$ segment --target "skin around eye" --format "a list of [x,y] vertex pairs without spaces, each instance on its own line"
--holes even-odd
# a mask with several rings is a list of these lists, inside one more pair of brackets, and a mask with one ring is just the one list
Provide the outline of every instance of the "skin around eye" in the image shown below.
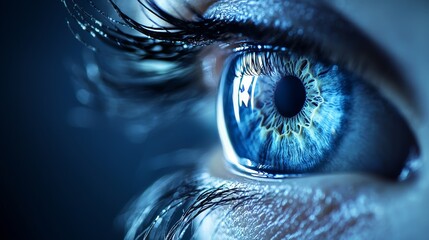
[[[219,149],[211,158],[205,157],[201,160],[208,168],[194,175],[201,176],[193,185],[189,192],[199,192],[192,206],[200,206],[196,221],[198,234],[201,239],[207,239],[207,235],[214,239],[280,239],[284,238],[309,239],[373,239],[425,239],[429,213],[427,206],[429,198],[428,164],[423,166],[416,181],[398,183],[388,182],[361,173],[375,172],[380,173],[380,167],[391,166],[392,162],[384,154],[392,149],[397,150],[390,141],[398,125],[410,123],[421,149],[423,162],[427,162],[429,127],[427,119],[429,112],[427,105],[428,100],[427,68],[424,63],[428,62],[427,33],[424,44],[407,44],[405,48],[408,55],[404,55],[401,62],[407,69],[407,76],[424,113],[420,118],[407,116],[407,121],[394,121],[402,117],[391,111],[392,107],[379,100],[378,89],[367,88],[360,84],[351,91],[356,97],[360,94],[366,94],[357,101],[352,101],[353,105],[352,109],[364,109],[368,115],[355,113],[350,121],[355,124],[344,138],[349,138],[348,144],[340,144],[337,159],[342,164],[334,164],[323,169],[329,172],[349,170],[351,165],[356,166],[356,162],[340,161],[350,159],[372,159],[379,162],[378,170],[371,169],[374,165],[373,160],[352,170],[363,170],[359,174],[349,173],[336,173],[319,175],[303,178],[270,180],[252,177],[242,172],[231,171]],[[178,207],[168,204],[166,208],[158,207],[154,197],[165,190],[154,184],[144,199],[150,205],[140,205],[132,229],[136,231],[136,236],[142,236],[141,232],[149,227],[159,231],[160,236],[171,228],[160,225],[155,221],[145,225],[142,213],[152,212],[157,220],[163,214]],[[353,15],[356,22],[366,18],[366,14],[374,3],[396,7],[397,1],[367,1],[332,1],[334,6],[336,2],[342,2],[342,6],[349,10],[346,15]],[[201,203],[210,203],[210,192],[206,192],[206,188],[223,189],[238,189],[242,191],[217,196],[223,200],[230,197],[230,202],[221,205],[205,205]],[[412,14],[404,14],[410,1],[403,1],[403,6],[395,8],[402,10],[388,18],[391,29],[397,28],[397,16],[406,16],[407,21]],[[178,178],[171,182],[168,198],[162,198],[167,202],[175,200],[174,194],[181,190],[183,178]],[[389,42],[387,49],[393,53],[398,45],[390,43],[392,39],[375,28],[375,37],[382,44]],[[239,1],[243,3],[255,3],[263,4],[264,8],[257,8],[254,13],[275,12],[271,5],[264,1]],[[237,1],[223,1],[225,8],[250,17],[234,5]],[[407,26],[425,26],[429,16],[424,12],[421,22],[408,22]],[[371,26],[360,24],[364,30],[377,25],[377,21],[369,22]],[[382,129],[384,141],[372,142],[379,137]],[[367,132],[363,142],[360,136],[361,132]],[[384,119],[390,119],[392,124],[383,124]],[[322,21],[324,29],[330,29],[329,25]],[[376,15],[384,16],[384,12],[376,11]],[[427,9],[427,5],[421,5],[420,9]],[[356,148],[364,148],[359,151],[350,151]],[[280,13],[274,18],[284,18]],[[183,201],[175,201],[179,206]],[[181,221],[178,225],[187,225]],[[252,10],[252,4],[247,7]],[[182,198],[189,197],[189,193]],[[262,16],[257,14],[252,17]],[[261,22],[266,18],[260,18]]]
[[[387,183],[362,174],[328,174],[306,178],[274,180],[256,179],[250,179],[249,175],[232,173],[229,168],[225,168],[223,156],[220,149],[211,160],[206,156],[203,160],[210,169],[203,174],[207,179],[197,183],[198,189],[208,185],[216,188],[222,186],[231,189],[238,186],[255,193],[260,197],[256,200],[246,201],[238,200],[215,209],[211,208],[200,215],[203,222],[197,221],[199,239],[205,239],[209,236],[213,239],[280,239],[285,238],[308,239],[403,239],[407,236],[413,239],[424,239],[428,213],[426,206],[429,200],[427,174],[423,174],[417,182],[397,184],[391,182]],[[412,125],[412,130],[418,129],[419,142],[427,153],[427,143],[428,129],[427,124],[423,126]],[[428,89],[425,75],[421,75],[420,82],[415,83],[421,88],[420,93]],[[355,107],[372,106],[370,100],[364,98],[353,103],[361,105]],[[373,123],[368,117],[365,124],[368,135],[372,133]],[[357,147],[353,139],[345,149],[352,149]],[[358,9],[355,13],[359,19],[366,10]],[[412,72],[418,72],[420,64],[413,64]],[[381,120],[387,117],[381,112],[377,115]],[[363,131],[357,124],[354,131],[358,132]],[[242,199],[243,195],[232,195],[238,199]],[[423,96],[422,102],[427,102],[427,95]],[[153,202],[154,198],[147,198],[148,202]],[[390,5],[391,1],[384,1],[384,4]],[[344,156],[348,156],[350,152],[344,151]],[[159,191],[158,185],[152,186]],[[358,4],[364,1],[354,1]],[[356,118],[362,117],[357,114]],[[411,63],[412,58],[408,58]],[[164,211],[158,209],[160,213]]]
[[[394,108],[358,76],[335,65],[327,65],[313,59],[304,58],[288,52],[249,52],[239,53],[226,64],[219,94],[218,113],[219,129],[227,160],[234,167],[255,176],[272,178],[294,176],[313,173],[352,172],[374,173],[389,178],[398,177],[415,146],[415,141],[410,129]],[[296,104],[278,106],[281,101]],[[302,90],[302,94],[294,93]],[[390,151],[383,150],[390,147]]]
[[[209,165],[210,178],[200,185],[211,185],[215,186],[220,183],[230,187],[245,189],[246,193],[241,197],[250,195],[254,196],[245,202],[236,201],[206,212],[200,216],[196,222],[202,221],[202,227],[198,229],[198,236],[203,239],[207,236],[211,236],[215,239],[332,239],[363,239],[376,237],[380,224],[386,216],[384,212],[380,210],[384,200],[382,196],[377,194],[388,185],[359,175],[323,175],[291,180],[264,180],[246,177],[242,179],[229,172],[225,165],[217,164],[222,156],[215,153]],[[343,181],[349,183],[344,186]]]
[[[356,231],[354,235],[343,235],[339,232],[331,238],[341,239],[425,239],[429,213],[426,206],[429,199],[428,167],[426,163],[419,171],[419,178],[409,184],[385,184],[378,179],[369,179],[363,175],[364,180],[360,186],[363,191],[345,198],[356,202],[360,198],[369,197],[368,202],[363,201],[360,203],[375,206],[374,211],[376,217],[369,221],[365,218],[363,212],[357,212],[355,208],[344,208],[345,211],[328,220],[328,227],[336,219],[346,216],[355,216],[354,223],[370,222],[370,226],[365,226]],[[428,95],[424,94],[428,89],[426,68],[423,62],[427,62],[429,49],[425,44],[405,45],[399,44],[396,38],[389,37],[396,31],[404,31],[410,33],[410,38],[417,39],[424,33],[422,39],[428,39],[429,35],[427,31],[420,29],[428,19],[428,15],[423,15],[422,11],[416,11],[412,9],[427,9],[427,5],[420,1],[376,1],[351,1],[346,3],[342,1],[329,1],[337,8],[342,10],[345,15],[350,16],[365,30],[372,31],[372,36],[391,52],[396,52],[400,56],[400,60],[406,67],[409,86],[413,86],[413,93],[419,103],[428,102]],[[299,239],[306,233],[317,233],[317,221],[307,221],[308,217],[305,213],[306,209],[309,214],[314,213],[321,209],[328,213],[331,208],[324,204],[313,204],[309,201],[302,205],[293,197],[294,191],[290,191],[291,195],[278,196],[274,202],[292,203],[286,208],[296,213],[288,218],[284,215],[284,209],[275,204],[271,212],[266,213],[269,217],[259,214],[261,208],[256,208],[251,212],[252,206],[243,207],[241,212],[229,218],[224,226],[217,228],[217,236],[234,236],[230,238],[240,238],[240,233],[249,233],[245,236],[261,236],[261,238],[279,238],[286,236]],[[427,118],[429,110],[426,104],[421,110],[427,114],[418,116],[412,113],[412,106],[401,104],[401,93],[388,99],[395,99],[394,103],[404,115],[411,129],[415,134],[422,152],[421,159],[425,164],[428,160],[428,142],[429,130]],[[311,191],[325,185],[325,179],[331,177],[339,184],[334,187],[342,197],[354,191],[343,187],[354,185],[355,181],[347,175],[339,175],[335,175],[307,179],[315,184],[310,187]],[[217,155],[210,166],[212,176],[221,178],[225,183],[237,181],[247,183],[248,175],[231,176],[222,163],[223,156]],[[298,184],[297,193],[306,185],[299,179],[285,179],[283,180],[262,182],[273,189],[260,191],[266,194],[288,191],[289,184]],[[380,14],[379,9],[390,9],[389,13],[393,16],[400,13],[406,20],[399,24],[406,27],[399,30],[395,27],[401,21],[395,17],[383,19],[387,23],[381,27],[372,20],[380,17],[384,18],[385,14]],[[228,218],[227,210],[223,212],[219,210],[219,215],[215,214],[207,217],[208,226],[213,226],[216,220]],[[277,225],[273,219],[289,219],[284,223],[289,225]],[[262,204],[262,208],[272,205],[274,201],[267,201]],[[352,142],[347,148],[352,149],[358,146]],[[326,231],[335,231],[336,227],[331,228],[327,227]],[[392,147],[385,144],[385,148],[388,152]],[[296,228],[290,228],[295,224],[301,224]],[[353,229],[351,225],[342,230]],[[426,60],[414,62],[416,58]],[[384,120],[383,114],[379,114],[379,118]],[[381,30],[390,34],[380,34]],[[401,45],[405,51],[400,53]],[[355,131],[363,131],[357,127]],[[257,214],[256,220],[251,218]],[[273,226],[279,227],[274,229],[269,229]],[[367,133],[373,132],[369,128]],[[395,93],[402,92],[397,89]],[[349,155],[346,151],[344,156]],[[385,166],[390,163],[386,161]]]

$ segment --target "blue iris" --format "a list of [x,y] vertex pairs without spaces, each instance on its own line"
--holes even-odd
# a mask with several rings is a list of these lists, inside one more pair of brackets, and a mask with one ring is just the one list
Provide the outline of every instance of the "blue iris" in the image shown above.
[[331,153],[334,145],[340,140],[347,125],[346,117],[351,96],[350,82],[352,78],[350,74],[334,65],[327,65],[315,60],[298,56],[284,52],[244,52],[237,55],[231,60],[227,69],[224,73],[221,85],[219,106],[220,128],[222,140],[229,161],[246,169],[269,174],[297,174],[317,171],[324,163]]

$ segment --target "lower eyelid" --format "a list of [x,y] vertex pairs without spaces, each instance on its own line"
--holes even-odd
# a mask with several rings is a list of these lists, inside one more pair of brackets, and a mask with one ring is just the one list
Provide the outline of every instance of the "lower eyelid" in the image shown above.
[[[351,236],[362,233],[362,229],[369,233],[383,217],[384,212],[380,212],[384,189],[389,189],[393,184],[380,181],[371,177],[356,174],[328,175],[301,178],[277,180],[267,180],[255,179],[251,177],[239,176],[230,172],[220,161],[221,155],[220,151],[214,153],[207,170],[212,178],[225,185],[238,186],[250,192],[256,192],[255,199],[249,200],[245,203],[239,203],[232,209],[227,206],[214,211],[207,216],[202,215],[207,219],[205,223],[209,223],[216,228],[217,234],[242,238],[247,236],[240,236],[236,234],[245,233],[255,239],[276,237],[280,239],[294,237],[306,239],[313,238],[329,239],[335,236]],[[202,227],[205,231],[214,229]]]
[[[398,208],[404,209],[417,202],[413,201],[406,203],[407,193],[417,191],[409,186],[396,187],[399,185],[360,175],[345,175],[319,176],[308,178],[264,181],[241,177],[230,173],[222,164],[222,155],[220,149],[215,149],[212,153],[204,158],[206,165],[191,174],[181,173],[161,179],[148,189],[130,210],[127,220],[128,231],[126,239],[158,239],[162,236],[177,237],[187,229],[192,231],[193,236],[205,239],[210,236],[214,239],[343,239],[366,239],[380,236],[389,238],[390,229],[384,229],[385,224],[400,219]],[[176,214],[181,219],[175,218]]]

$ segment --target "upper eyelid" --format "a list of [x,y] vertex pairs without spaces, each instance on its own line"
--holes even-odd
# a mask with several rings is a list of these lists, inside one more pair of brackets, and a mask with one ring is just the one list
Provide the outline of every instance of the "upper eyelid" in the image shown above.
[[[417,106],[406,81],[393,58],[387,55],[385,51],[367,36],[344,16],[323,1],[295,0],[278,1],[274,0],[223,0],[217,1],[202,14],[190,9],[197,15],[197,21],[183,19],[179,19],[164,11],[151,0],[145,0],[149,7],[154,6],[158,7],[156,14],[174,26],[170,28],[160,32],[144,28],[144,33],[155,38],[177,41],[183,41],[197,46],[208,45],[214,42],[222,42],[236,44],[237,42],[285,47],[296,53],[330,61],[335,64],[341,65],[347,69],[363,76],[368,82],[377,87],[384,86],[386,82],[403,95],[409,106]],[[170,29],[180,30],[177,32],[169,32]]]
[[[287,1],[263,0],[251,1],[239,0],[231,1],[224,0],[216,2],[206,13],[204,17],[216,19],[224,23],[221,27],[228,29],[226,42],[243,41],[249,41],[252,45],[265,44],[281,47],[285,46],[293,52],[328,61],[342,66],[350,71],[362,76],[364,80],[378,89],[386,97],[407,108],[406,114],[411,113],[415,116],[419,116],[420,112],[410,85],[396,60],[386,52],[384,48],[375,42],[354,24],[339,12],[323,1],[291,0]],[[314,19],[304,15],[295,9],[302,8],[314,13]],[[278,16],[284,16],[280,20]],[[262,6],[272,6],[267,8]],[[273,13],[272,9],[277,9]]]
[[[407,84],[398,72],[394,60],[383,51],[381,46],[376,44],[351,22],[335,10],[321,1],[306,1],[292,0],[280,2],[271,0],[257,1],[251,1],[252,4],[247,5],[247,1],[242,0],[234,1],[223,1],[218,2],[208,10],[204,17],[215,19],[224,22],[221,26],[228,29],[227,35],[232,39],[232,35],[259,44],[267,44],[275,46],[283,46],[295,52],[319,57],[325,57],[335,63],[341,63],[354,71],[372,70],[371,68],[382,71],[389,76],[388,80],[397,86],[404,88]],[[297,13],[297,8],[305,9],[302,12],[312,12],[311,16]],[[275,6],[268,9],[261,7],[265,5]],[[278,16],[284,16],[280,20]],[[275,13],[272,8],[276,9]]]
[[[353,72],[360,74],[369,82],[378,88],[383,87],[388,83],[396,92],[401,94],[408,107],[417,106],[415,99],[395,61],[361,31],[335,10],[321,1],[295,0],[280,1],[270,0],[223,0],[215,2],[203,15],[192,10],[197,16],[196,20],[179,19],[160,8],[154,11],[174,27],[165,29],[141,25],[123,12],[113,1],[109,0],[121,18],[132,28],[153,39],[163,40],[166,45],[181,43],[193,46],[192,50],[198,50],[200,46],[209,45],[214,42],[236,43],[246,41],[256,44],[268,44],[274,46],[285,46],[295,53],[309,55],[323,60],[328,59],[331,63],[338,64]],[[142,4],[150,4],[157,6],[154,0],[143,0]],[[185,50],[182,54],[189,54]],[[301,13],[298,9],[304,9]],[[267,4],[271,8],[266,8]],[[280,20],[278,16],[283,16]]]
[[[347,58],[341,55],[352,55],[353,61],[352,65],[353,71],[361,71],[355,67],[363,68],[377,66],[376,68],[383,69],[387,65],[389,70],[393,69],[389,59],[381,52],[379,48],[337,12],[320,1],[288,0],[283,2],[268,0],[279,6],[274,7],[278,12],[273,12],[271,8],[267,11],[262,8],[258,8],[257,4],[270,4],[267,0],[261,1],[251,1],[249,5],[247,0],[219,1],[215,2],[206,12],[204,16],[191,9],[197,16],[197,21],[181,19],[172,15],[164,10],[152,0],[142,0],[141,4],[145,9],[149,9],[154,16],[172,25],[168,27],[151,27],[140,24],[123,12],[112,0],[108,0],[122,19],[137,31],[156,39],[174,42],[184,42],[199,46],[209,45],[213,42],[235,43],[245,40],[240,45],[247,44],[246,39],[252,45],[258,44],[285,47],[295,52],[322,58],[327,56],[337,64],[349,65],[349,62],[341,63]],[[394,81],[395,85],[403,87],[403,82],[396,71],[389,80]],[[261,16],[262,21],[255,20],[255,14],[250,13],[256,9]],[[286,16],[280,20],[278,16]],[[300,14],[299,9],[304,9]]]

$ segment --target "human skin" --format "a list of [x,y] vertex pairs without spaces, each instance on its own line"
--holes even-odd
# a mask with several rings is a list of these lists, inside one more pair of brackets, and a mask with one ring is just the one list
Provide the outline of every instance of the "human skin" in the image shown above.
[[[201,239],[211,236],[215,239],[374,239],[424,239],[426,230],[429,226],[429,209],[426,205],[429,201],[429,168],[428,164],[429,138],[429,105],[425,104],[429,102],[429,85],[426,72],[429,65],[429,29],[426,24],[429,20],[429,5],[428,1],[384,0],[376,1],[364,0],[358,1],[330,0],[326,2],[347,18],[386,51],[397,63],[412,94],[412,100],[404,98],[403,90],[386,85],[380,85],[378,90],[395,106],[410,126],[420,148],[419,160],[422,164],[414,178],[404,182],[395,182],[362,173],[342,173],[318,175],[300,178],[270,180],[251,177],[229,170],[221,150],[217,148],[205,161],[204,171],[209,172],[210,179],[206,184],[222,183],[228,186],[237,186],[260,194],[257,200],[251,201],[236,208],[224,207],[205,214],[199,232]],[[190,2],[195,6],[201,5],[200,10],[206,9],[209,4],[195,0]],[[221,66],[213,70],[212,78],[220,77]]]
[[[265,181],[231,173],[223,164],[222,153],[215,156],[209,170],[212,176],[223,180],[240,182],[251,188],[255,187],[266,192],[266,198],[260,200],[264,206],[244,207],[237,210],[226,219],[216,233],[218,239],[235,238],[265,239],[278,238],[316,238],[323,239],[330,238],[421,239],[425,238],[425,230],[429,227],[427,202],[429,201],[428,156],[429,146],[428,142],[429,130],[428,120],[429,112],[428,97],[429,85],[427,79],[427,66],[429,66],[429,48],[426,43],[429,38],[429,30],[426,26],[429,21],[429,4],[424,1],[339,1],[328,1],[332,6],[358,26],[397,60],[414,94],[417,105],[409,106],[400,99],[395,99],[398,94],[392,90],[390,99],[404,116],[414,133],[420,146],[422,166],[415,180],[405,183],[388,182],[368,176],[355,174],[322,175],[301,179],[289,179]],[[328,197],[335,195],[340,199],[337,203],[329,203],[325,201]],[[293,215],[301,225],[294,227],[289,221]],[[260,208],[265,215],[271,213],[275,220],[270,220],[260,213]],[[222,217],[222,209],[218,213],[212,213],[212,218]],[[319,199],[315,196],[318,189],[325,195]],[[337,209],[338,211],[326,211],[318,212],[318,207],[325,209]],[[285,204],[284,199],[296,199]],[[278,222],[271,225],[266,224],[270,222]],[[310,234],[305,231],[311,229]],[[322,233],[315,233],[320,229]],[[205,221],[210,225],[210,220]],[[324,227],[327,232],[323,233]]]

